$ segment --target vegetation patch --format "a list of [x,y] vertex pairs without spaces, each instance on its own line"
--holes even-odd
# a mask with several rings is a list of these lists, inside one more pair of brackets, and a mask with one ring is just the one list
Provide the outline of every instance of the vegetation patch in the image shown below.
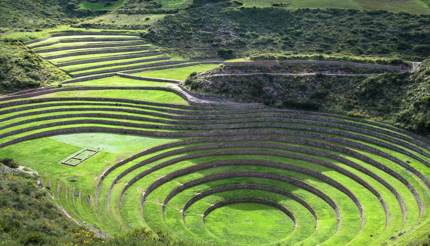
[[319,8],[324,9],[331,8],[348,9],[369,10],[367,11],[376,10],[382,10],[396,12],[407,12],[413,14],[429,14],[430,12],[429,6],[424,1],[418,0],[385,0],[375,1],[363,0],[347,0],[343,1],[331,0],[314,1],[310,0],[268,0],[264,1],[252,0],[237,0],[246,7],[282,7],[291,9],[308,8]]
[[178,10],[183,9],[189,6],[193,1],[191,0],[148,0],[144,1],[136,0],[128,0],[118,11],[118,13],[125,14],[170,14],[178,12]]
[[359,107],[361,111],[393,119],[399,126],[429,134],[430,130],[430,60],[428,59],[423,62],[418,70],[414,73],[410,75],[383,75],[366,80],[358,87],[356,95]]
[[12,43],[0,42],[0,92],[8,92],[25,89],[34,88],[41,86],[57,83],[67,78],[69,76],[48,62],[42,59],[37,55],[35,54],[25,46],[19,43]]
[[79,4],[79,9],[83,10],[98,11],[108,11],[112,10],[116,7],[120,5],[125,1],[121,0],[109,0],[101,1],[94,0],[90,1],[81,1]]
[[18,1],[10,0],[4,0],[0,2],[0,12],[2,17],[0,20],[0,28],[10,29],[25,28],[23,29],[40,28],[46,28],[51,27],[57,24],[65,22],[65,18],[68,17],[61,5],[59,0],[22,0]]
[[320,10],[302,9],[294,11],[276,8],[238,8],[228,3],[222,1],[218,3],[194,3],[193,7],[172,16],[167,16],[151,28],[145,37],[152,42],[159,45],[175,49],[185,54],[193,56],[220,56],[224,58],[238,57],[265,52],[275,52],[288,51],[296,53],[339,53],[361,55],[397,56],[412,59],[422,59],[430,55],[430,16],[418,16],[406,14],[397,14],[386,12],[365,12],[354,10]]
[[[47,191],[38,186],[36,178],[31,177],[23,173],[17,172],[11,173],[7,173],[0,172],[0,238],[3,245],[68,245],[72,244],[87,245],[101,240],[96,238],[94,234],[83,228],[65,217]],[[0,169],[5,168],[0,162]]]

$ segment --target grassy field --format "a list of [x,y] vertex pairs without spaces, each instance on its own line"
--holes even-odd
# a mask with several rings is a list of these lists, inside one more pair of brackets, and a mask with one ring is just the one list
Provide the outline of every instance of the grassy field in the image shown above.
[[185,100],[178,96],[173,93],[161,91],[149,91],[141,90],[143,91],[127,90],[101,90],[99,91],[87,91],[65,92],[60,92],[43,96],[41,97],[72,97],[70,98],[77,97],[101,97],[122,98],[134,100],[142,100],[150,102],[159,102],[161,101],[170,102],[174,104],[179,104],[184,105],[189,104]]
[[70,85],[65,85],[68,86],[161,86],[166,87],[170,84],[166,83],[154,82],[152,81],[138,80],[120,77],[118,76],[112,76],[112,77],[81,82],[74,83]]

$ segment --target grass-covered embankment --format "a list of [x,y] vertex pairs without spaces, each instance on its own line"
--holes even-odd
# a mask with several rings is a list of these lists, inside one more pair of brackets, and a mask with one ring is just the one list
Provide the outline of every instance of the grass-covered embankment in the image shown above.
[[34,88],[44,85],[52,84],[67,79],[68,75],[53,65],[36,55],[32,51],[22,44],[17,42],[16,43],[0,42],[0,92],[8,92],[25,89]]

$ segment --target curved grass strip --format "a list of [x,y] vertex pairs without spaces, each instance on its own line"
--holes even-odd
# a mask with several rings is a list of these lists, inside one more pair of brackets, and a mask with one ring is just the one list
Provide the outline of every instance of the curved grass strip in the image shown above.
[[[415,158],[418,160],[420,160],[420,158],[416,158],[416,156],[412,155],[408,153],[407,153],[411,158]],[[395,152],[397,149],[394,149]],[[381,147],[385,147],[387,146],[383,146]],[[369,139],[366,140],[369,141]],[[401,152],[400,150],[399,152]],[[404,151],[403,153],[405,153]]]
[[[423,207],[422,204],[421,199],[420,199],[418,194],[414,188],[410,185],[408,181],[406,181],[403,177],[396,173],[392,171],[390,171],[390,169],[374,161],[369,161],[369,162],[382,170],[390,175],[394,177],[400,181],[408,187],[408,188],[413,194],[417,202],[418,206],[420,209],[421,212]],[[137,166],[133,167],[132,166],[132,169],[129,169],[129,171],[133,170],[133,169],[139,167]],[[155,159],[156,158],[152,158],[151,161],[154,161]],[[395,196],[400,200],[398,195]],[[393,188],[390,188],[390,190],[393,190]],[[389,187],[391,186],[385,185]],[[369,160],[364,159],[367,161]],[[143,163],[141,164],[146,164],[144,163]]]
[[[63,43],[67,43],[88,42],[112,42],[129,41],[133,41],[142,40],[141,38],[137,37],[94,37],[88,36],[90,37],[70,38],[64,38],[49,42],[45,42],[38,44],[33,43],[30,48],[38,48],[50,46],[56,44]],[[50,39],[46,39],[43,41],[47,41]]]
[[148,58],[140,59],[129,61],[124,61],[106,64],[89,66],[84,67],[75,69],[66,69],[68,68],[64,69],[70,73],[74,73],[89,70],[103,68],[114,66],[127,65],[131,65],[137,63],[149,62],[156,61],[163,61],[171,59],[169,58],[171,57],[163,56],[162,57]]
[[143,52],[137,52],[122,54],[116,54],[105,57],[93,58],[78,59],[74,60],[58,62],[55,62],[56,65],[63,68],[68,66],[86,64],[91,63],[102,62],[118,60],[130,59],[135,58],[146,57],[165,54],[163,52],[157,51],[145,51]]
[[91,50],[79,50],[77,51],[54,55],[48,55],[44,54],[43,57],[45,59],[52,60],[62,58],[77,56],[84,55],[101,54],[110,53],[108,54],[114,53],[112,54],[117,53],[135,51],[151,51],[153,48],[150,46],[134,46],[130,47],[109,48],[99,48]]
[[146,44],[145,42],[141,41],[132,41],[130,42],[125,41],[121,42],[117,42],[119,43],[111,42],[91,43],[84,44],[78,45],[65,46],[61,47],[37,49],[33,50],[36,51],[34,52],[40,54],[53,52],[64,51],[80,49],[102,48],[123,47],[127,46],[142,45]]
[[205,221],[207,216],[209,216],[211,212],[212,212],[217,209],[228,205],[240,203],[254,203],[266,205],[273,207],[281,211],[285,214],[293,221],[295,227],[296,225],[296,218],[295,218],[293,213],[283,206],[276,202],[262,199],[254,198],[241,198],[243,199],[230,200],[226,200],[222,202],[215,204],[206,210],[203,215],[203,220]]
[[156,62],[145,64],[145,63],[134,65],[122,67],[114,68],[110,68],[92,71],[87,72],[73,73],[72,76],[74,78],[84,77],[98,74],[109,73],[113,73],[122,71],[126,72],[130,69],[141,69],[154,68],[166,66],[174,66],[182,64],[187,64],[190,62],[186,61],[166,61],[162,62]]
[[108,90],[142,90],[161,91],[170,92],[175,94],[181,97],[186,101],[188,97],[185,94],[179,91],[169,87],[145,86],[126,87],[120,86],[75,86],[77,87],[72,87],[52,88],[30,93],[0,98],[0,102],[10,100],[23,98],[40,96],[54,93],[59,92],[82,91],[87,91]]
[[[207,208],[219,202],[227,200],[249,198],[257,198],[276,202],[289,209],[296,219],[295,227],[289,229],[282,232],[278,231],[272,235],[273,239],[264,244],[276,245],[288,242],[291,245],[312,237],[319,235],[325,235],[319,230],[318,225],[314,218],[307,209],[297,202],[279,194],[266,191],[241,189],[242,190],[233,190],[217,193],[211,196],[207,196],[190,208],[186,221],[181,220],[181,215],[173,214],[172,207],[167,210],[165,222],[169,229],[173,228],[180,223],[197,238],[203,237],[201,231],[197,228],[199,225],[207,231],[208,236],[212,236],[209,241],[213,238],[218,242],[223,242],[226,244],[236,237],[229,237],[230,239],[225,238],[223,233],[213,233],[213,228],[211,222],[221,222],[226,228],[230,228],[230,223],[235,221],[240,222],[232,218],[230,213],[216,213],[224,217],[213,216],[215,217],[208,216],[206,222],[202,221],[201,216]],[[261,234],[261,231],[255,227],[261,225],[264,227],[265,222],[269,226],[276,225],[269,222],[267,217],[263,217],[261,222],[254,226],[248,225],[252,227],[242,232],[251,233],[251,237],[257,233]],[[254,219],[252,214],[248,214],[248,210],[239,210],[245,218]],[[279,214],[273,211],[269,214],[277,214],[276,218],[281,218],[286,215],[281,213]],[[242,233],[239,227],[229,232],[233,233]],[[251,243],[257,244],[255,240],[250,240]],[[287,229],[284,224],[280,229]],[[251,213],[256,210],[252,210],[253,205],[251,204]],[[183,234],[178,231],[177,236]],[[286,218],[292,222],[290,218]],[[255,232],[251,229],[255,228]],[[177,200],[182,200],[182,197]],[[327,237],[331,234],[326,234]]]
[[[83,103],[81,101],[93,103],[110,103],[110,105],[114,106],[116,105],[128,107],[136,107],[149,106],[155,110],[161,111],[165,108],[169,108],[177,110],[182,110],[193,109],[195,105],[182,105],[162,103],[152,102],[139,100],[125,99],[114,98],[92,97],[76,97],[72,98],[68,97],[56,97],[52,98],[37,98],[27,99],[16,101],[8,102],[0,104],[1,108],[14,107],[30,104],[34,104],[35,105],[25,106],[29,109],[40,108],[44,107],[44,103],[58,102],[63,103],[63,102],[78,103]],[[1,114],[4,114],[12,112],[20,111],[20,109],[16,108],[14,109],[10,109],[0,110]],[[68,106],[67,103],[63,105]]]
[[[287,192],[293,188],[284,183],[272,183],[268,185],[269,180],[248,178],[243,179],[237,178],[229,178],[200,185],[192,186],[196,188],[185,189],[183,194],[175,198],[172,205],[167,207],[163,217],[168,227],[175,228],[182,222],[185,228],[198,237],[203,233],[201,228],[195,228],[199,226],[204,227],[204,225],[199,225],[197,220],[201,219],[200,211],[205,209],[205,205],[209,206],[220,200],[225,199],[244,197],[248,196],[260,198],[270,198],[288,206],[298,219],[298,227],[294,233],[282,234],[288,236],[282,240],[287,240],[292,244],[291,239],[295,242],[301,241],[311,236],[322,235],[315,231],[318,226],[317,222],[311,212],[300,203],[283,195],[266,191],[262,191],[266,188],[274,188],[274,191],[281,190]],[[220,191],[211,196],[209,194],[208,199],[203,198],[197,202],[187,215],[186,219],[181,212],[184,204],[191,200],[196,196],[202,193],[210,192],[212,190]],[[297,197],[305,202],[312,198],[311,204],[316,207],[315,199],[321,200],[308,192],[304,192],[312,197],[306,197],[301,194]],[[324,227],[330,224],[332,229],[326,232],[335,233],[336,226],[336,222],[334,219],[331,223],[327,222],[322,226]],[[332,209],[328,204],[317,208],[316,216],[317,214],[323,217],[327,215],[322,212],[321,207]],[[180,184],[172,190],[182,189],[181,187],[193,181],[194,180]],[[263,190],[250,190],[244,187],[250,187],[261,186]],[[156,211],[151,209],[144,211],[146,215]],[[178,231],[178,237],[186,232]],[[333,213],[331,218],[335,218],[335,212],[331,210]],[[163,194],[157,197],[165,197],[164,191]],[[205,176],[211,175],[209,171]],[[237,186],[239,190],[232,189]],[[227,191],[221,191],[225,187]],[[152,219],[152,216],[147,219]],[[171,189],[166,188],[167,191]],[[304,217],[300,216],[307,215]]]
[[[274,119],[272,120],[278,120],[287,121],[293,123],[300,123],[304,124],[309,119],[291,119],[289,115],[285,115],[285,117],[284,118],[282,114],[278,116],[273,116],[273,118],[272,117],[264,118],[262,119],[266,119],[268,121]],[[349,128],[348,126],[344,126],[340,124],[339,124],[322,123],[323,126],[339,128],[342,128],[348,130],[360,132],[370,135],[374,134],[376,133],[371,133],[366,131],[362,131],[358,128],[357,127],[353,128]],[[243,118],[238,118],[237,121],[232,122],[230,118],[232,117],[229,117],[229,119],[216,119],[217,120],[221,122],[221,121],[225,121],[229,123],[234,123],[234,122],[238,123]],[[201,124],[205,124],[208,120],[213,121],[215,121],[215,119],[206,119],[205,117],[195,118],[197,119],[201,119],[206,121],[201,123]],[[253,118],[260,118],[260,114],[258,114]],[[187,116],[189,114],[193,114],[196,112],[187,112]],[[381,138],[386,138],[385,136],[381,136]],[[402,135],[400,135],[399,138],[402,138]],[[309,122],[314,123],[313,121],[309,121]],[[212,122],[218,124],[220,124],[216,122]]]

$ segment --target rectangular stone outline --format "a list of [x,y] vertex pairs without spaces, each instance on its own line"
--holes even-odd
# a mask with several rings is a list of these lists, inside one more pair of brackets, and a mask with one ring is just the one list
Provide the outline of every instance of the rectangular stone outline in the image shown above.
[[[79,151],[74,153],[61,161],[61,165],[62,164],[70,166],[76,166],[82,163],[96,154],[101,150],[99,149],[83,148],[85,149],[79,150]],[[79,158],[79,156],[85,152],[89,152],[89,154],[84,156],[83,158]]]

